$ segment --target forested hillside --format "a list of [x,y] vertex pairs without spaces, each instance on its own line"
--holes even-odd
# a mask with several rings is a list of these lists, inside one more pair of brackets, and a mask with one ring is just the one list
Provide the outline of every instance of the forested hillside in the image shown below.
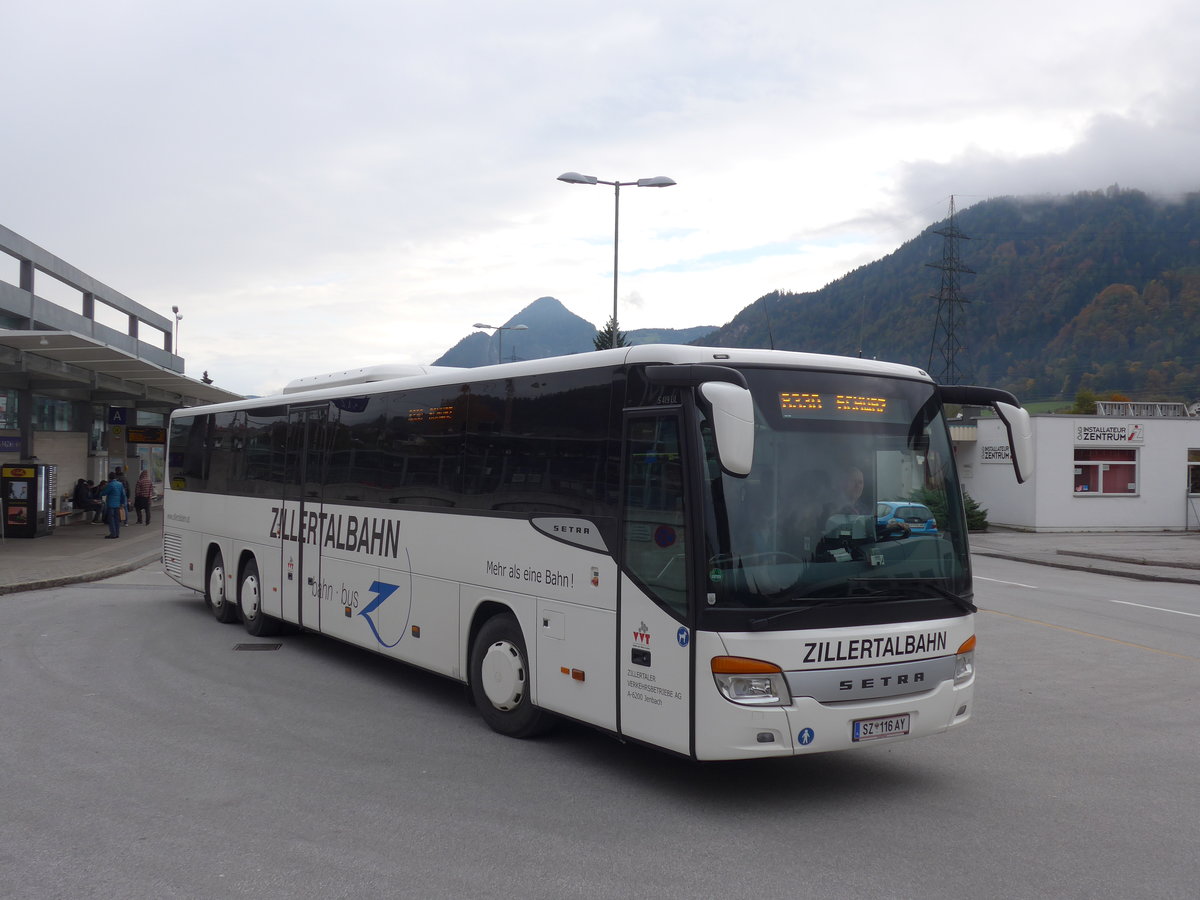
[[[970,239],[958,241],[960,262],[977,273],[960,277],[961,292],[967,301],[958,320],[960,380],[1013,389],[1022,400],[1071,398],[1080,390],[1123,394],[1131,398],[1191,401],[1200,397],[1200,193],[1169,203],[1114,186],[1107,191],[1052,198],[1000,198],[982,202],[957,213],[956,228]],[[926,264],[942,262],[944,222],[936,224],[883,259],[857,269],[820,290],[802,294],[778,291],[760,298],[712,336],[695,343],[719,346],[768,347],[871,357],[924,366],[929,364],[937,314],[940,272]]]

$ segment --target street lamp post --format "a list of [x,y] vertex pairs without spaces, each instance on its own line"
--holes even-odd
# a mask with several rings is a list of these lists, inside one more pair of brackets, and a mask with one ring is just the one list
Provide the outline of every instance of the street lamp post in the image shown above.
[[614,247],[613,283],[612,338],[615,346],[617,330],[618,296],[619,201],[621,186],[654,187],[666,187],[676,185],[675,181],[665,176],[657,176],[624,182],[600,180],[596,176],[582,175],[576,172],[566,172],[556,179],[571,184],[593,185],[598,184],[610,185],[614,187]]
[[178,356],[178,340],[179,324],[182,318],[182,315],[179,310],[179,306],[172,306],[172,310],[175,319],[173,341],[174,347],[172,352],[174,356]]
[[528,330],[528,326],[521,324],[510,326],[492,326],[488,324],[480,323],[476,323],[471,327],[482,329],[486,329],[494,331],[498,337],[498,363],[503,363],[502,348],[503,332],[507,330],[520,331]]

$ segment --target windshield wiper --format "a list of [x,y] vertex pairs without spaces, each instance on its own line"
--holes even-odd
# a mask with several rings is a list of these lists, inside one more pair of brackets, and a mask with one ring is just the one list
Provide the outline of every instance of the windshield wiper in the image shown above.
[[914,592],[928,591],[952,602],[957,606],[967,612],[976,612],[977,608],[970,600],[942,586],[929,578],[878,577],[856,577],[847,579],[852,589],[871,589],[870,596],[880,598],[890,596],[886,593],[887,589],[904,591],[904,599],[911,598]]
[[814,609],[834,605],[844,605],[885,602],[890,598],[871,594],[866,595],[814,598],[800,606],[755,619],[750,619],[747,623],[751,630],[761,630],[768,624],[782,618],[806,613]]
[[750,630],[761,630],[770,623],[789,616],[803,614],[817,608],[835,605],[846,605],[920,599],[922,592],[929,592],[948,600],[967,612],[976,612],[977,608],[967,599],[943,587],[930,579],[889,577],[878,578],[858,577],[847,579],[848,586],[860,592],[845,596],[813,598],[804,605],[747,621]]

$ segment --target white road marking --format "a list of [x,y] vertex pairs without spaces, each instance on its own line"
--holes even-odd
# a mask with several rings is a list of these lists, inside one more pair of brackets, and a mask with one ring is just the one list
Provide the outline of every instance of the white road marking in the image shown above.
[[1040,589],[1036,586],[1022,583],[984,577],[976,575],[974,576],[975,580],[988,581],[996,583],[1033,589]]
[[1177,614],[1192,617],[1200,618],[1200,613],[1195,613],[1146,605],[1129,601],[1110,599],[1109,602],[1138,607],[1151,610]]

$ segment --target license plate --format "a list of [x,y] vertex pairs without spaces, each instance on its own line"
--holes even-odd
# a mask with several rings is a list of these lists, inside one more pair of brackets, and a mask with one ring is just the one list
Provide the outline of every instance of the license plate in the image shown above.
[[910,714],[897,715],[854,721],[852,738],[855,742],[871,740],[908,734],[910,730]]

